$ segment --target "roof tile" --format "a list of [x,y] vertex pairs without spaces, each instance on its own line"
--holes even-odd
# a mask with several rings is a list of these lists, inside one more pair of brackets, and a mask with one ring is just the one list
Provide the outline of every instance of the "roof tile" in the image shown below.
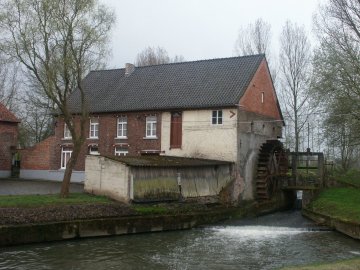
[[21,121],[11,112],[2,104],[0,102],[0,122],[13,122],[17,123]]
[[[261,54],[248,56],[216,59],[138,67],[126,78],[124,69],[91,71],[83,81],[89,110],[90,113],[152,110],[198,108],[209,108],[231,106],[237,104],[265,56]],[[75,91],[68,100],[73,112],[80,112],[80,96],[79,91]]]

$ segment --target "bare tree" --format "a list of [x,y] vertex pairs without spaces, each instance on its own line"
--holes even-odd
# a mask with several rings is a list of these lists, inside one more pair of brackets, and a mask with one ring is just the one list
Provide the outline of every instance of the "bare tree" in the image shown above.
[[[85,127],[88,122],[88,113],[85,94],[82,82],[84,74],[102,62],[106,53],[106,45],[109,31],[114,21],[114,14],[95,0],[0,0],[0,29],[4,34],[2,38],[0,47],[1,51],[18,60],[28,72],[28,76],[39,84],[43,92],[55,105],[68,127],[72,135],[73,151],[65,171],[60,195],[65,198],[69,192],[69,186],[72,172],[85,139]],[[72,120],[73,113],[69,107],[67,102],[69,95],[76,89],[81,95],[81,111],[79,112],[80,132],[76,132],[75,124]]]
[[18,66],[15,64],[7,60],[0,56],[0,102],[6,106],[6,107],[12,111],[17,111],[19,107],[19,91],[18,70]]
[[280,67],[281,93],[282,103],[285,110],[285,116],[293,125],[293,133],[295,140],[294,151],[299,152],[300,137],[300,133],[306,122],[311,111],[309,99],[311,97],[309,89],[311,76],[311,57],[310,44],[306,35],[304,28],[287,21],[283,28],[280,39]]
[[246,55],[259,54],[263,54],[270,55],[271,45],[271,25],[260,18],[253,23],[250,23],[247,27],[243,27],[239,29],[238,38],[235,44],[234,50],[236,55],[240,55],[241,56]]
[[[353,0],[329,0],[325,5],[321,6],[318,13],[315,18],[315,27],[320,44],[316,52],[314,59],[314,75],[313,90],[315,94],[321,98],[323,109],[328,113],[323,126],[326,131],[327,139],[337,149],[341,149],[337,152],[340,157],[343,169],[347,169],[353,154],[360,142],[359,129],[360,131],[360,2]],[[331,130],[337,125],[338,128]]]
[[174,58],[170,58],[167,51],[162,47],[147,47],[141,52],[137,55],[135,63],[136,66],[143,66],[156,65],[170,63],[180,62],[184,61],[184,57],[180,55],[176,55]]
[[273,56],[271,45],[272,36],[271,29],[271,25],[263,20],[264,19],[258,18],[255,23],[251,23],[245,27],[241,27],[239,30],[238,37],[235,43],[234,50],[234,54],[240,56],[250,55],[257,54],[265,54],[267,59],[270,71],[274,85],[277,86],[278,65],[276,60]]

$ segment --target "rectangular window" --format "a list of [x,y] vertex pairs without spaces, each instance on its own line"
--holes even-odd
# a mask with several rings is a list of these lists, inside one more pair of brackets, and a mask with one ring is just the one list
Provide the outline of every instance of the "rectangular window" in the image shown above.
[[146,119],[146,138],[156,138],[156,133],[157,117],[155,116],[147,116]]
[[117,120],[117,138],[127,138],[127,117],[125,116],[121,117],[120,116]]
[[90,145],[89,148],[89,155],[100,155],[98,145]]
[[215,125],[221,125],[223,122],[223,114],[222,110],[216,110],[212,111],[212,124]]
[[66,147],[62,147],[61,156],[61,169],[66,169],[67,164],[71,157],[72,153],[72,148]]
[[261,103],[264,103],[264,92],[261,92]]
[[69,129],[66,123],[64,123],[64,139],[71,139],[72,137]]
[[119,146],[116,146],[115,149],[115,156],[124,156],[128,155],[128,148]]
[[98,138],[99,132],[99,119],[90,119],[90,132],[89,137],[92,138]]

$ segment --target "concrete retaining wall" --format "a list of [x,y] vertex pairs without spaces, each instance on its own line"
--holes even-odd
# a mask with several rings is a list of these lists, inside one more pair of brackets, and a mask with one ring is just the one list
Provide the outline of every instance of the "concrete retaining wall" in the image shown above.
[[307,217],[319,224],[327,226],[332,228],[336,230],[353,238],[358,239],[360,240],[360,224],[358,223],[347,221],[340,220],[335,218],[318,213],[312,211],[308,209],[302,209],[302,214]]
[[73,239],[101,236],[106,236],[130,234],[138,233],[189,229],[204,224],[216,222],[225,219],[229,216],[230,211],[220,211],[210,213],[183,215],[159,216],[143,216],[125,217],[105,219],[99,219],[75,221],[51,223],[45,224],[35,224],[11,226],[0,226],[0,246],[6,246],[22,244]]

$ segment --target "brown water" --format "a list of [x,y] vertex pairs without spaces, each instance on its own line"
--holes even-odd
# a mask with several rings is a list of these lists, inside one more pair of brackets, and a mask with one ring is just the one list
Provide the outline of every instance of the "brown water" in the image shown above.
[[84,269],[91,270],[114,269],[250,269],[274,269],[285,266],[294,265],[301,265],[316,262],[330,262],[340,259],[360,257],[360,242],[332,231],[320,231],[309,221],[300,216],[300,212],[284,212],[248,220],[234,220],[214,226],[210,226],[186,231],[165,232],[102,238],[97,238],[75,241],[68,241],[4,248],[0,248],[0,269]]

